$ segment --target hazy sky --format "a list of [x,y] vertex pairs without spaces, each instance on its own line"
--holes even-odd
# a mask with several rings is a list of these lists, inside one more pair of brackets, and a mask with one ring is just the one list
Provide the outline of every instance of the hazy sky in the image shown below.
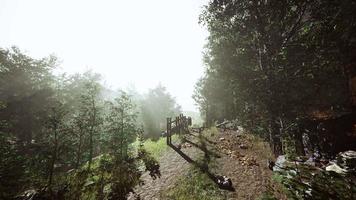
[[37,59],[54,53],[61,61],[61,70],[69,73],[82,72],[89,68],[103,75],[106,83],[114,88],[124,88],[133,84],[139,92],[146,92],[148,88],[154,88],[159,82],[167,88],[184,110],[195,110],[194,102],[191,97],[194,85],[198,78],[203,74],[202,53],[207,31],[198,22],[198,17],[206,0],[71,0],[0,0],[0,47],[7,48],[15,45]]

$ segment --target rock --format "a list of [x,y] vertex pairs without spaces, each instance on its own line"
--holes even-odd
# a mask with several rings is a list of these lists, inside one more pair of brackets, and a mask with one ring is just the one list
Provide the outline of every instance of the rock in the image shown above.
[[29,189],[31,190],[28,190],[23,193],[23,197],[30,199],[32,199],[34,196],[38,194],[39,193],[35,190],[33,189]]
[[272,160],[267,160],[267,166],[269,169],[273,171],[273,166],[274,168],[275,164]]
[[220,141],[224,141],[226,139],[222,137],[223,138],[219,138]]
[[243,149],[247,149],[248,148],[247,145],[241,144],[240,146],[239,144],[239,148]]
[[309,159],[304,162],[304,164],[308,165],[313,166],[315,167],[316,165],[314,160],[311,156]]
[[349,151],[342,152],[338,154],[337,160],[337,164],[341,166],[343,168],[347,170],[354,171],[356,171],[356,151],[349,150]]
[[251,166],[258,166],[258,163],[257,163],[255,158],[252,158],[248,160],[248,165]]
[[274,166],[273,169],[273,171],[282,171],[285,166],[286,160],[285,155],[281,155],[279,156],[278,156]]
[[167,131],[165,131],[161,133],[161,137],[166,137],[167,135]]
[[216,125],[217,128],[224,128],[227,126],[225,125],[229,123],[229,121],[225,121],[221,123]]
[[348,171],[342,168],[338,165],[336,163],[332,163],[332,164],[326,167],[325,170],[328,171],[333,171],[339,174],[344,174]]
[[233,130],[238,130],[240,129],[238,125],[238,120],[234,120],[228,121],[230,120],[224,120],[223,122],[216,125],[217,129],[218,128],[224,129],[225,132],[226,129]]
[[84,185],[84,187],[92,185],[95,183],[93,180],[88,180],[90,181],[86,181]]
[[315,151],[314,152],[312,156],[313,157],[315,161],[319,162],[319,161],[322,157],[319,151],[317,150]]
[[231,179],[225,176],[218,176],[220,175],[216,176],[217,181],[216,179],[218,186],[219,184],[219,187],[226,189],[231,189],[232,187],[232,183]]

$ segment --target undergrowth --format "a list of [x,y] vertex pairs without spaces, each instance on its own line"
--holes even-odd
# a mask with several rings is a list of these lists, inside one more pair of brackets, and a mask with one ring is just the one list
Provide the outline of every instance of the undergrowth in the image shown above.
[[[208,166],[208,168],[215,168],[216,166],[215,159],[210,160],[206,160],[206,157],[203,156],[197,159],[197,166],[191,166],[191,167],[186,175],[179,178],[176,183],[174,187],[162,192],[160,197],[163,199],[186,200],[217,200],[224,199],[223,194],[214,181],[210,179],[208,175],[202,171],[202,166]],[[199,142],[201,146],[205,141],[201,139],[204,137],[210,137],[215,135],[219,132],[215,127],[204,130],[202,133]]]
[[198,168],[192,167],[186,176],[182,177],[177,181],[176,186],[161,194],[162,199],[186,200],[191,200],[195,199],[204,200],[218,200],[223,199],[221,193],[219,189],[213,181],[204,173]]
[[208,128],[210,129],[205,129],[202,133],[203,135],[208,137],[212,137],[218,134],[218,129],[214,126],[212,127]]
[[[154,141],[150,139],[148,139],[143,142],[143,146],[145,150],[151,154],[155,159],[159,159],[159,157],[161,157],[164,152],[166,152],[169,147],[167,146],[166,141],[166,137],[162,137],[156,141]],[[136,140],[132,145],[133,149],[137,149],[139,145],[139,140]],[[173,135],[172,137],[172,141],[174,141],[178,140],[178,136],[177,135]]]

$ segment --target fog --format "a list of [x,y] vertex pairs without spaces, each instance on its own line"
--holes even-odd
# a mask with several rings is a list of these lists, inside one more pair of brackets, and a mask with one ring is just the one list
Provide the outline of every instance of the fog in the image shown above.
[[33,57],[38,58],[54,54],[60,59],[61,63],[57,73],[65,72],[71,74],[91,69],[96,72],[102,74],[107,84],[113,88],[123,88],[134,86],[140,92],[147,92],[149,88],[153,88],[160,83],[166,87],[168,92],[172,94],[184,110],[197,110],[191,97],[193,90],[194,84],[203,73],[204,69],[202,62],[202,52],[207,32],[198,22],[199,14],[202,6],[205,1],[201,0],[189,0],[171,1],[164,0],[144,1],[86,1],[82,0],[74,1],[54,0],[56,1],[36,0],[29,1],[21,0],[0,0],[0,21],[2,28],[0,35],[0,47],[7,48],[15,45]]

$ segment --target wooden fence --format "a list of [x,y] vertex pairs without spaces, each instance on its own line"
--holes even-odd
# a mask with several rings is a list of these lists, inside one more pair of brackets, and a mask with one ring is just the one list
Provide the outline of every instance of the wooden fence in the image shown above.
[[192,125],[192,121],[191,117],[187,117],[182,114],[178,115],[180,116],[175,117],[175,120],[172,120],[172,118],[167,118],[167,129],[166,133],[167,141],[167,145],[172,145],[172,140],[171,138],[173,134],[178,134],[180,135],[185,134],[189,132],[188,127]]

